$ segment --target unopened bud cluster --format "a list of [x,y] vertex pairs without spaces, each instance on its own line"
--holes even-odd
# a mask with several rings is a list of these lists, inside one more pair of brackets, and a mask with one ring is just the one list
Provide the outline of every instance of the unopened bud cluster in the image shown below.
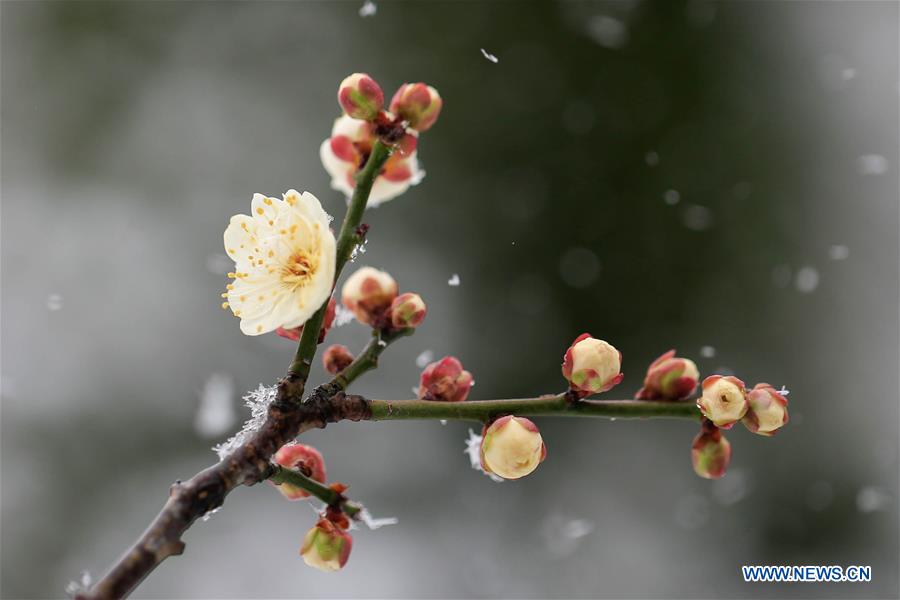
[[732,376],[713,375],[703,380],[701,397],[697,400],[697,404],[704,416],[720,428],[729,429],[739,420],[751,431],[761,435],[770,436],[788,422],[787,399],[770,385],[765,383],[758,384],[749,392],[741,380]]
[[348,278],[342,287],[341,300],[344,306],[353,313],[359,322],[379,330],[401,329],[418,327],[423,321],[428,310],[421,297],[414,293],[398,294],[398,284],[390,274],[367,266],[359,269]]
[[392,147],[393,151],[374,182],[368,201],[368,206],[376,206],[395,197],[420,181],[424,174],[419,166],[416,153],[419,134],[431,128],[440,114],[442,101],[438,91],[424,83],[407,83],[402,85],[393,96],[389,109],[385,111],[383,90],[372,77],[363,73],[355,73],[345,78],[338,88],[337,100],[344,114],[335,121],[330,138],[321,144],[320,155],[324,166],[331,176],[333,188],[350,196],[356,185],[356,176],[366,162],[377,140]]
[[[305,536],[299,553],[307,565],[323,571],[336,571],[342,568],[346,563],[352,547],[352,539],[347,530],[350,524],[349,519],[340,509],[329,506]],[[272,461],[284,468],[296,471],[317,482],[324,484],[327,480],[324,460],[320,452],[311,446],[297,443],[290,443],[277,450]],[[289,500],[299,500],[311,497],[307,491],[290,483],[273,484],[283,496]],[[328,487],[341,495],[346,489],[345,484],[333,483]]]

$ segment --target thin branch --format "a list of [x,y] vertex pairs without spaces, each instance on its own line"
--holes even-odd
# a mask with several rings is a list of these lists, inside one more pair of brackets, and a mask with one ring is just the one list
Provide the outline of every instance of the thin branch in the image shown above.
[[602,417],[614,419],[651,418],[675,418],[700,420],[701,414],[694,401],[663,402],[657,401],[625,400],[571,400],[566,393],[535,398],[452,402],[440,402],[421,400],[368,400],[367,404],[372,414],[371,420],[452,419],[484,422],[501,415],[534,416]]
[[352,518],[362,510],[361,506],[347,499],[340,493],[297,471],[277,465],[272,465],[272,475],[268,478],[275,484],[287,483],[303,489],[326,504],[341,510],[348,516]]
[[[335,282],[346,263],[350,260],[355,246],[361,242],[364,234],[360,227],[371,189],[378,174],[391,153],[391,149],[379,140],[374,143],[371,154],[362,170],[357,173],[355,187],[337,239],[335,274]],[[327,301],[304,325],[297,350],[288,372],[305,380],[308,376],[327,306]]]

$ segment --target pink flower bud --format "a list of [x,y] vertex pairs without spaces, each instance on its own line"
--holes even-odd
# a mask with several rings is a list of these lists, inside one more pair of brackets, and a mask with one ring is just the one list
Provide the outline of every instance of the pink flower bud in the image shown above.
[[[333,297],[329,299],[324,316],[323,323],[319,334],[318,343],[322,343],[324,340],[333,323],[336,312],[336,302]],[[279,327],[275,330],[278,336],[294,341],[299,341],[303,329],[302,325],[298,327],[290,329]]]
[[777,430],[788,422],[787,399],[768,384],[760,383],[747,393],[748,409],[742,421],[749,431],[762,435],[772,436]]
[[697,405],[705,417],[712,421],[716,426],[725,429],[731,428],[735,422],[741,419],[747,411],[748,406],[745,394],[745,387],[743,381],[732,376],[713,375],[705,379],[702,384],[702,395],[697,401]]
[[[278,450],[273,457],[273,461],[280,466],[298,471],[322,484],[326,481],[326,473],[324,460],[320,452],[312,446],[296,443],[289,443]],[[299,500],[309,496],[308,492],[298,487],[288,483],[274,484],[284,497],[290,500]]]
[[604,341],[596,339],[585,333],[578,337],[566,351],[562,368],[562,374],[569,382],[572,389],[582,397],[601,392],[607,391],[622,381],[624,375],[620,372],[621,366],[621,353],[611,345]]
[[375,327],[383,327],[386,323],[386,314],[398,292],[397,282],[388,273],[369,267],[363,267],[350,276],[344,284],[342,290],[342,302],[344,306],[351,310],[360,322]]
[[717,479],[723,476],[729,464],[731,456],[731,445],[718,428],[712,425],[709,421],[705,421],[700,432],[693,440],[691,455],[694,471],[701,477],[709,479]]
[[442,100],[436,89],[423,83],[406,83],[399,88],[393,97],[390,106],[391,111],[408,122],[410,127],[421,132],[428,130],[436,121],[442,107]]
[[418,391],[418,398],[422,400],[457,402],[465,400],[474,382],[471,374],[464,370],[459,360],[454,357],[448,356],[436,362],[429,364],[423,371],[420,377],[420,383]]
[[419,295],[414,293],[404,293],[395,298],[391,305],[390,310],[391,323],[393,327],[398,329],[405,328],[414,328],[419,326],[425,318],[427,310],[425,303]]
[[312,529],[307,532],[300,550],[300,554],[307,565],[325,572],[338,571],[347,563],[352,547],[352,538],[349,533],[343,530],[327,519],[321,518]]
[[636,395],[637,399],[653,400],[657,399],[672,400],[681,400],[690,396],[696,388],[699,377],[699,372],[696,365],[691,359],[675,357],[675,350],[671,350],[658,358],[649,366],[642,389]]
[[346,346],[338,344],[332,344],[324,351],[322,360],[324,369],[330,374],[334,375],[342,371],[353,362],[354,356]]
[[366,74],[360,73],[354,73],[343,80],[338,90],[338,101],[344,112],[349,116],[353,118],[369,121],[373,120],[383,108],[384,102],[384,95],[378,84]]
[[546,456],[546,448],[536,425],[530,419],[508,415],[498,419],[483,429],[480,454],[482,468],[485,472],[494,474],[505,479],[518,479],[532,473]]

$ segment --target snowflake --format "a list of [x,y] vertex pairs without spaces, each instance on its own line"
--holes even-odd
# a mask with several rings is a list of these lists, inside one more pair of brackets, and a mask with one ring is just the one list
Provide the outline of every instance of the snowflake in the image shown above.
[[355,317],[352,311],[351,311],[341,304],[337,304],[335,308],[335,318],[333,322],[333,327],[340,327],[352,321]]
[[212,448],[222,461],[244,443],[250,435],[258,430],[266,420],[268,408],[277,395],[277,386],[271,386],[267,387],[260,384],[257,389],[249,392],[243,397],[245,404],[251,411],[251,416],[244,424],[241,430],[223,443],[217,445]]
[[80,579],[76,581],[70,581],[65,588],[65,593],[71,598],[87,593],[90,589],[93,581],[89,572],[85,570],[86,571],[82,571]]
[[473,430],[469,428],[469,436],[466,441],[466,448],[464,451],[469,457],[472,468],[486,475],[496,482],[501,482],[505,480],[491,473],[485,472],[481,465],[480,450],[482,435],[475,434]]

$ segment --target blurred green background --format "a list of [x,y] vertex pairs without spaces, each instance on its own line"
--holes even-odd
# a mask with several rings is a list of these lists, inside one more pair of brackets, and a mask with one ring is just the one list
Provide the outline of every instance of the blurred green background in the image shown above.
[[[374,398],[409,398],[422,353],[457,355],[477,379],[472,398],[514,397],[561,390],[560,357],[573,338],[586,330],[623,350],[626,379],[610,396],[627,398],[640,386],[645,365],[669,347],[696,359],[703,374],[726,373],[790,388],[791,424],[771,440],[734,428],[731,471],[717,483],[701,480],[691,472],[689,453],[694,423],[540,420],[550,457],[536,473],[521,482],[496,484],[471,469],[462,451],[467,425],[426,423],[341,424],[306,436],[326,455],[330,477],[342,481],[379,516],[399,516],[397,526],[358,533],[348,568],[333,576],[306,569],[296,552],[314,513],[263,486],[235,491],[219,514],[189,530],[185,556],[166,561],[135,594],[139,598],[412,597],[880,597],[898,597],[898,260],[898,4],[891,2],[377,2],[377,15],[360,17],[360,2],[2,2],[2,587],[2,597],[55,598],[85,569],[99,576],[162,507],[169,484],[213,462],[209,448],[239,426],[225,416],[221,427],[195,427],[201,397],[215,396],[241,418],[240,393],[283,375],[294,346],[274,335],[247,338],[218,306],[226,269],[221,234],[231,214],[248,211],[251,194],[309,189],[337,216],[344,205],[318,161],[318,148],[338,114],[336,86],[349,72],[367,71],[390,93],[404,81],[426,81],[439,89],[445,102],[442,118],[418,145],[427,176],[417,188],[366,215],[372,229],[363,263],[386,269],[429,302],[429,317],[414,338],[399,343],[355,389]],[[872,565],[874,581],[867,584],[745,584],[739,573],[742,564]],[[330,333],[331,340],[359,347],[367,333],[350,323]]]

